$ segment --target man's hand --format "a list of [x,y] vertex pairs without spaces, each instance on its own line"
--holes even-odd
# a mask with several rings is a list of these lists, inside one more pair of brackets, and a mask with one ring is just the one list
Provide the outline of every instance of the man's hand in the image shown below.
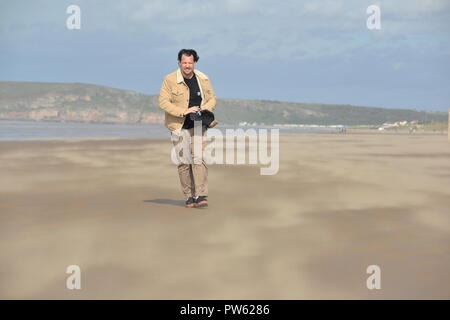
[[187,115],[187,114],[196,112],[202,109],[199,108],[201,107],[195,106],[188,108],[184,111],[183,115]]

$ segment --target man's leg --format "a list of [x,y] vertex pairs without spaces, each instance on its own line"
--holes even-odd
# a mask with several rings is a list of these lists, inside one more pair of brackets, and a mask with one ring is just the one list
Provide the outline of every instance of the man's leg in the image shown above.
[[[202,136],[195,136],[194,133],[195,133],[194,128],[189,129],[191,138],[191,153],[193,161],[192,168],[193,175],[194,181],[194,196],[197,197],[202,196],[207,198],[208,192],[208,180],[207,182],[208,174],[208,168],[205,161],[204,155],[204,151],[206,147],[206,140],[204,136],[206,132],[206,130],[203,126],[200,130]],[[202,148],[201,153],[196,154],[194,145],[196,138],[201,139],[200,141]]]
[[194,197],[194,192],[195,188],[193,180],[193,176],[192,172],[191,165],[187,164],[181,164],[179,165],[178,166],[178,172],[180,180],[182,191],[186,199],[190,197]]
[[[194,197],[194,182],[193,175],[190,163],[191,162],[190,153],[190,132],[186,129],[181,129],[178,131],[172,132],[172,140],[174,145],[177,152],[177,157],[179,161],[178,168],[177,166],[182,191],[186,199],[190,197]],[[182,149],[181,144],[185,144]],[[188,151],[185,153],[182,151]]]

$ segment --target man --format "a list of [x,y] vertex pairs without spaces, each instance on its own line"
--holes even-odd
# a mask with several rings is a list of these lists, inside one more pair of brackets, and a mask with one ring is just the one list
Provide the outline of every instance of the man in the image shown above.
[[[211,84],[207,75],[195,69],[196,64],[199,58],[195,50],[189,49],[182,49],[178,54],[178,63],[179,69],[171,73],[165,77],[160,90],[159,101],[160,108],[165,111],[165,126],[170,130],[172,140],[176,146],[183,142],[188,145],[190,150],[188,155],[183,154],[185,160],[187,155],[191,157],[191,163],[184,161],[178,164],[178,172],[181,185],[182,191],[186,199],[186,207],[202,207],[207,206],[208,186],[207,180],[208,170],[202,154],[194,154],[194,121],[191,120],[190,115],[201,110],[205,110],[214,111],[216,104],[216,98]],[[203,151],[205,147],[205,142],[204,135],[206,131],[206,127],[202,127],[201,132],[202,134],[201,139]]]

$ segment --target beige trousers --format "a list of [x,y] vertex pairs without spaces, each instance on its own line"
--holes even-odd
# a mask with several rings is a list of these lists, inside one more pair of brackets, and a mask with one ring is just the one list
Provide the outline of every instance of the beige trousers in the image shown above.
[[[207,180],[208,174],[208,169],[204,157],[204,151],[206,146],[205,134],[206,130],[203,126],[201,130],[201,136],[194,136],[194,128],[188,129],[184,129],[182,128],[171,132],[171,139],[174,145],[175,155],[172,155],[172,159],[177,160],[178,172],[182,191],[186,199],[190,197],[204,196],[208,196],[208,184]],[[197,149],[201,145],[201,152],[196,152],[194,145],[195,139],[198,139]]]

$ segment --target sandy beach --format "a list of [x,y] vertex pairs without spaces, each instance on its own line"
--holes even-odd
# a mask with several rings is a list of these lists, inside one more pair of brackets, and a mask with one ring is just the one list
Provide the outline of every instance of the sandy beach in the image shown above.
[[[0,299],[269,299],[450,299],[450,143],[443,134],[352,134],[302,134],[281,136],[279,173],[271,176],[260,175],[260,165],[210,165],[209,170],[209,208],[185,209],[175,165],[170,161],[171,140],[129,139],[82,139],[0,142]],[[66,269],[70,264],[81,267],[82,290],[68,290]],[[366,285],[368,265],[378,265],[381,269],[381,290],[369,290]]]

